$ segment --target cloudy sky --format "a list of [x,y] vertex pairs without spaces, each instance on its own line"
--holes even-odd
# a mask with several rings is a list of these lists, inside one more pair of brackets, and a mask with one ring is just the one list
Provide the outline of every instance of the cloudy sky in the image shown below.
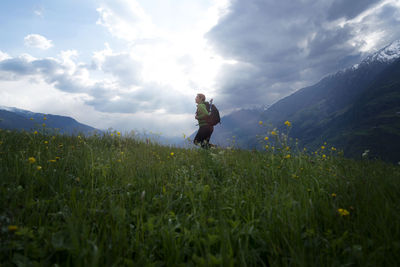
[[189,135],[196,130],[194,97],[199,91],[213,99],[224,115],[233,110],[271,104],[301,88],[319,81],[324,76],[357,63],[367,55],[400,38],[400,0],[312,0],[245,0],[57,0],[1,0],[0,5],[0,106],[12,106],[37,112],[71,116],[83,123],[102,129],[112,128],[124,132],[135,130],[159,133],[171,136]]

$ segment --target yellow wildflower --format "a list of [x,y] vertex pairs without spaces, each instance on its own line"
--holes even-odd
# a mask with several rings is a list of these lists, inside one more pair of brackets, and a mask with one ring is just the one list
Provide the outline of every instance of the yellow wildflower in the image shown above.
[[174,152],[171,152],[170,155],[173,156],[174,156]]
[[265,147],[268,151],[269,147],[267,144]]
[[288,154],[283,158],[288,159],[292,158],[291,157],[291,156],[292,155]]
[[48,144],[48,141],[44,141],[44,144]]
[[271,131],[271,135],[275,135],[274,136],[278,135],[276,131]]
[[336,148],[334,147],[331,148],[332,151],[336,151]]
[[288,152],[290,149],[290,147],[288,146],[285,148]]
[[35,136],[37,134],[39,133],[36,131],[34,131]]
[[117,132],[117,135],[120,136],[122,134],[119,132]]
[[18,226],[14,225],[9,225],[8,228],[9,231],[12,232],[18,230]]
[[55,157],[56,160],[60,160],[60,157]]
[[36,169],[37,169],[39,172],[42,168],[39,164]]
[[35,119],[31,117],[30,120],[34,120]]
[[34,162],[35,164],[36,160],[34,157],[29,157],[28,159],[29,163],[33,164]]
[[323,159],[326,159],[326,155],[324,153],[322,156]]
[[113,136],[115,134],[112,133],[109,135]]
[[334,199],[337,195],[335,193],[332,193],[331,195]]
[[269,137],[265,137],[264,140],[267,140],[265,141],[269,140]]
[[46,125],[47,124],[43,123],[42,126],[45,127]]
[[261,121],[259,121],[259,125],[262,125],[264,123]]
[[348,216],[350,214],[349,211],[348,211],[345,209],[340,208],[337,210],[340,215],[343,216]]
[[55,163],[57,161],[54,159],[50,159],[52,160],[48,160],[48,162]]
[[321,149],[324,150],[325,148],[325,146],[321,146]]
[[286,121],[283,123],[289,127],[291,126],[291,123],[288,121]]

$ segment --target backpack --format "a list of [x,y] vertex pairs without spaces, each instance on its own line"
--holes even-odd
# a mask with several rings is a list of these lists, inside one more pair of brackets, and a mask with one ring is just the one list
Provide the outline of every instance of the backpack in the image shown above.
[[212,103],[213,99],[211,99],[210,102],[205,102],[206,108],[207,110],[210,114],[208,118],[208,124],[212,126],[214,126],[219,123],[220,123],[220,118],[219,111],[215,105],[213,104]]

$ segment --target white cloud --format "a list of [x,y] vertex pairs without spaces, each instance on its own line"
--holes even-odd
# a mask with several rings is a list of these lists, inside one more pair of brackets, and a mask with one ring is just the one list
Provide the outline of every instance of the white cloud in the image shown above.
[[47,58],[39,59],[26,55],[14,58],[10,58],[0,61],[0,79],[17,81],[28,78],[42,81],[63,92],[74,94],[80,93],[89,96],[83,101],[87,104],[92,106],[98,111],[114,113],[134,113],[142,111],[150,113],[163,109],[170,114],[186,113],[192,111],[187,107],[193,105],[192,96],[187,93],[183,93],[175,89],[169,85],[150,81],[141,81],[140,76],[141,66],[127,54],[123,53],[104,52],[103,54],[100,52],[95,55],[97,70],[100,74],[98,79],[91,77],[91,70],[87,64],[79,63],[78,58],[78,53],[73,50],[61,52],[58,58]]
[[[106,28],[114,36],[127,43],[129,48],[124,52],[120,52],[121,56],[125,54],[124,60],[120,61],[117,68],[112,72],[115,77],[117,70],[121,75],[125,65],[125,80],[129,83],[140,80],[144,83],[157,83],[166,86],[182,94],[190,94],[194,95],[200,91],[204,92],[206,95],[215,94],[215,80],[222,65],[225,61],[212,50],[204,37],[205,33],[218,22],[219,16],[226,11],[228,0],[215,1],[213,5],[207,9],[203,7],[201,15],[197,14],[199,6],[192,3],[185,4],[187,14],[182,17],[168,17],[159,10],[153,14],[148,14],[137,1],[119,0],[111,5],[109,1],[105,1],[97,10],[100,17],[98,23]],[[108,46],[104,51],[96,52],[94,59],[94,65],[98,67],[100,62],[104,62],[105,55],[115,54]],[[162,15],[167,20],[173,21],[155,25],[152,15]],[[196,14],[196,19],[187,19],[191,14]],[[175,29],[170,25],[185,25]],[[130,74],[131,82],[128,78],[126,74]]]
[[10,58],[10,56],[8,54],[1,51],[0,52],[0,61]]
[[107,28],[112,35],[118,38],[129,41],[151,39],[157,35],[155,26],[152,24],[151,19],[144,11],[138,3],[134,0],[130,1],[126,0],[116,0],[109,4],[104,2],[97,10],[100,16],[97,23]]
[[[41,112],[54,113],[70,115],[90,125],[101,128],[130,129],[146,129],[167,134],[181,134],[185,128],[187,136],[194,130],[196,122],[193,114],[195,109],[194,96],[200,91],[209,96],[215,93],[215,79],[224,60],[212,51],[203,36],[217,22],[226,1],[188,2],[177,12],[185,16],[172,16],[165,12],[165,19],[170,19],[174,23],[155,24],[153,14],[141,6],[137,0],[103,0],[97,10],[99,16],[97,23],[110,33],[114,50],[107,43],[103,50],[93,52],[92,62],[80,62],[80,57],[84,58],[88,55],[80,54],[85,50],[70,50],[62,51],[52,57],[36,58],[29,55],[11,57],[4,53],[0,55],[0,85],[9,88],[3,91],[3,101],[13,103],[19,107]],[[53,45],[52,41],[38,34],[31,34],[25,37],[25,46],[49,50]],[[38,9],[35,15],[42,16],[44,12]],[[211,2],[216,4],[207,10]],[[174,25],[183,26],[175,30]],[[172,1],[164,5],[176,4]],[[52,102],[51,98],[58,99]]]
[[42,17],[43,19],[44,13],[43,8],[38,9],[34,10],[34,14],[39,17]]
[[47,39],[43,36],[38,34],[29,34],[24,38],[24,42],[26,46],[31,47],[38,48],[44,50],[46,50],[52,47],[53,47],[52,41]]
[[[96,107],[86,104],[90,98],[87,94],[62,92],[46,82],[42,79],[25,76],[17,80],[13,81],[0,81],[1,90],[0,91],[0,106],[12,106],[36,112],[55,114],[70,116],[81,122],[100,129],[106,129],[110,128],[123,132],[129,132],[133,130],[140,132],[144,130],[169,136],[179,136],[183,133],[189,135],[196,129],[194,115],[190,113],[178,114],[173,114],[169,112],[161,112],[159,111],[151,112],[140,110],[133,113],[111,113],[99,111]],[[172,100],[164,99],[172,102]],[[169,96],[163,95],[167,98]]]

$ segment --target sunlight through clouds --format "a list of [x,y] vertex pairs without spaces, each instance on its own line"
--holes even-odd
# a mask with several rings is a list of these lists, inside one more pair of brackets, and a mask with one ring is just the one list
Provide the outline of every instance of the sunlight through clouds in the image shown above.
[[[137,59],[142,65],[142,77],[144,82],[158,82],[164,85],[168,85],[183,94],[194,94],[200,89],[206,92],[211,92],[213,88],[215,78],[223,62],[223,60],[212,51],[204,38],[204,34],[218,21],[219,10],[226,6],[226,1],[222,1],[205,11],[205,16],[199,21],[180,21],[181,24],[189,23],[194,24],[190,31],[185,32],[171,31],[163,27],[163,25],[155,25],[150,17],[136,1],[118,1],[118,5],[111,7],[104,3],[98,10],[100,16],[99,23],[107,28],[111,34],[127,42],[130,56]],[[96,53],[97,58],[102,53]]]
[[[357,34],[354,39],[350,40],[353,46],[360,46],[360,51],[364,53],[370,53],[379,49],[383,46],[387,45],[387,41],[386,37],[388,32],[385,26],[386,21],[381,18],[385,15],[385,10],[390,8],[394,8],[397,15],[393,18],[397,18],[397,22],[400,22],[400,2],[395,0],[384,0],[364,11],[355,17],[348,20],[342,19],[339,23],[340,27],[352,27]],[[375,29],[380,28],[380,31]]]

